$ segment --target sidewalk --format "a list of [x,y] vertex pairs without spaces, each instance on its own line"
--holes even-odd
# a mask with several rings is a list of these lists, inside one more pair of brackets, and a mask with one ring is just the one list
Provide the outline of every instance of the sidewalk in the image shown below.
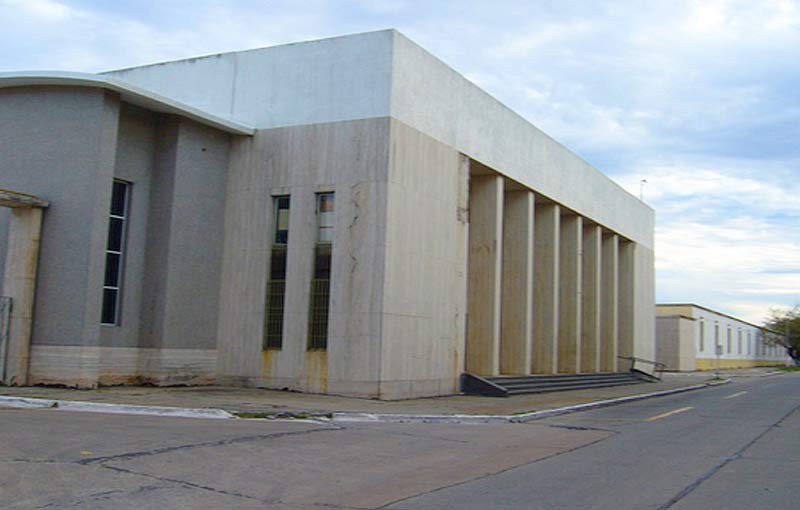
[[[51,387],[0,387],[0,395],[8,396],[97,403],[203,409],[220,409],[235,414],[264,417],[301,417],[330,416],[336,413],[398,414],[409,415],[517,415],[566,407],[692,387],[709,382],[715,375],[710,372],[665,373],[661,382],[615,387],[521,395],[504,398],[459,395],[394,401],[386,401],[251,388],[239,388],[215,386],[169,387],[123,386],[85,390]],[[769,375],[772,369],[725,370],[723,377],[749,377]]]

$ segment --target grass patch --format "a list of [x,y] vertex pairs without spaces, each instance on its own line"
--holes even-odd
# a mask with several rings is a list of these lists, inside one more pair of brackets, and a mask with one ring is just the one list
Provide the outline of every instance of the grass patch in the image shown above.
[[800,371],[800,367],[780,367],[776,370],[787,372],[796,372]]
[[318,415],[314,415],[302,413],[296,413],[280,412],[276,413],[264,412],[232,412],[232,414],[238,418],[247,419],[263,419],[268,420],[283,419],[308,420],[318,418],[331,418],[332,414],[330,413]]
[[247,419],[273,419],[277,418],[277,415],[273,413],[265,413],[243,412],[233,412],[232,414],[238,418]]

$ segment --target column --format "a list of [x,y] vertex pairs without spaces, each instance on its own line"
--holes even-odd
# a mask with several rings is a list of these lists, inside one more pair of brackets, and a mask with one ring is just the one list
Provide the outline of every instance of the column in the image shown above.
[[559,294],[558,373],[578,373],[581,369],[581,297],[582,291],[581,274],[582,270],[581,257],[583,232],[582,219],[579,215],[568,213],[561,216],[559,258]]
[[600,371],[601,305],[601,290],[602,286],[601,275],[602,230],[599,225],[584,225],[583,230],[582,285],[581,322],[581,372],[596,372]]
[[[635,309],[636,305],[634,300],[635,284],[635,243],[625,240],[619,240],[619,247],[618,325],[618,356],[633,356],[633,348],[635,337]],[[624,362],[621,367],[628,367],[629,362]]]
[[560,215],[560,206],[552,203],[536,204],[535,211],[534,265],[534,327],[532,373],[541,374],[555,373],[557,366],[557,344],[559,303],[558,299]]
[[500,338],[501,324],[502,245],[503,199],[504,192],[503,179],[500,175],[476,175],[471,178],[470,193],[468,271],[468,309],[466,355],[466,372],[489,376],[497,375],[499,371]]
[[605,372],[617,372],[618,318],[618,235],[608,233],[602,236],[602,264],[601,287],[601,334],[600,359],[600,371]]
[[534,212],[535,204],[534,193],[528,190],[506,191],[504,199],[502,277],[502,312],[500,350],[500,373],[512,375],[525,375],[531,372],[533,322],[533,310]]
[[2,294],[12,299],[9,320],[9,334],[5,353],[2,382],[9,385],[27,385],[32,327],[32,321],[43,209],[36,207],[13,207],[11,210]]

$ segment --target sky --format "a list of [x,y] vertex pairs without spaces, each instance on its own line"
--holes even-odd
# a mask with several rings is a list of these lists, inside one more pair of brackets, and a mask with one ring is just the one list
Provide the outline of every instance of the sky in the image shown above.
[[336,1],[172,0],[150,1],[0,0],[0,71],[33,70],[101,71],[197,56],[389,28],[398,29],[622,185],[656,210],[656,298],[658,302],[692,302],[760,324],[772,307],[787,308],[800,302],[800,0],[546,1],[471,1],[352,0]]

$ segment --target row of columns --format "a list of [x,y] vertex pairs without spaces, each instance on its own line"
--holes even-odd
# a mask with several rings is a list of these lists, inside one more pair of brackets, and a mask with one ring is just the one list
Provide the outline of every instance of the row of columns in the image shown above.
[[471,176],[468,276],[468,302],[466,372],[487,376],[617,371],[617,355],[632,355],[634,327],[633,306],[633,244],[553,202],[538,200],[532,191],[524,189],[506,189],[504,177],[496,174]]

